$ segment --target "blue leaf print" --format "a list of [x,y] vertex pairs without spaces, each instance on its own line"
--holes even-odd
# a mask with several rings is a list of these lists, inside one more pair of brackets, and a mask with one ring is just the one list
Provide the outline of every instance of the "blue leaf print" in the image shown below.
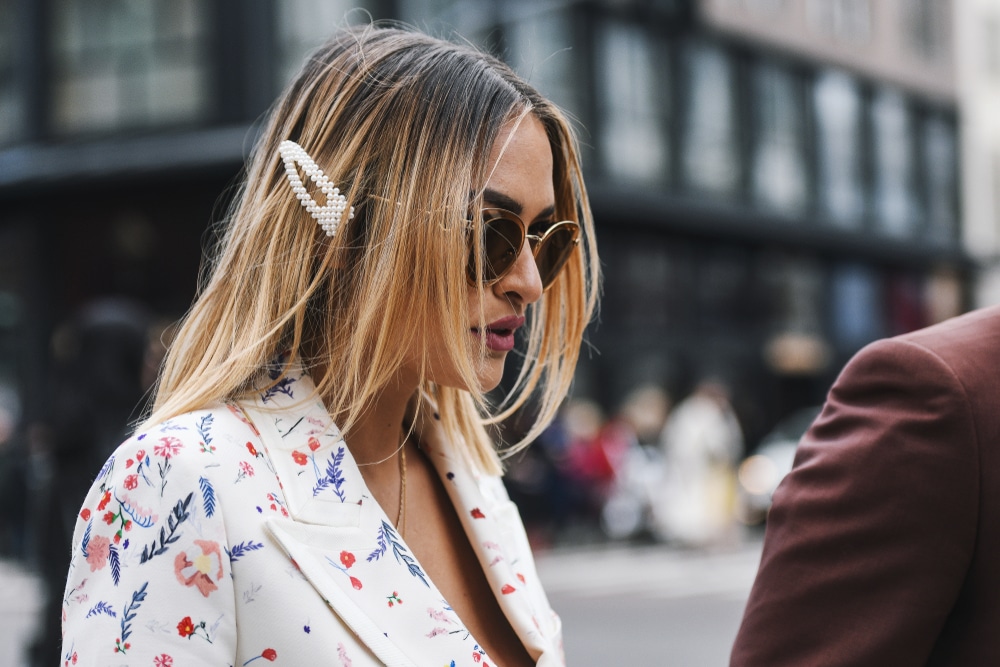
[[115,586],[119,585],[120,579],[120,574],[121,570],[119,557],[117,549],[114,544],[110,544],[108,557],[111,567],[111,571]]
[[117,617],[116,613],[108,603],[100,600],[96,605],[89,610],[85,618],[89,618],[94,615],[105,614],[113,618]]
[[123,644],[131,634],[131,622],[135,617],[137,611],[145,599],[148,582],[145,582],[140,588],[132,594],[131,600],[124,610],[121,619],[121,643]]
[[197,424],[196,428],[203,442],[207,445],[211,444],[212,440],[210,433],[214,420],[213,414],[209,413],[202,418]]
[[342,502],[346,502],[346,496],[342,488],[345,481],[341,467],[345,454],[345,448],[340,445],[336,453],[332,454],[327,464],[326,472],[325,476],[318,479],[313,491],[314,497],[327,488],[332,486],[335,494]]
[[377,537],[377,548],[365,559],[369,562],[380,559],[385,554],[387,547],[385,532],[383,527],[380,526]]
[[202,493],[206,516],[210,518],[215,514],[215,505],[216,501],[214,489],[209,480],[204,477],[199,477],[199,483]]
[[81,550],[82,554],[85,558],[89,557],[88,548],[91,536],[93,521],[89,520],[81,542]]
[[112,454],[107,460],[96,477],[95,481],[102,479],[108,475],[113,468],[115,460],[114,454]]
[[136,508],[115,495],[115,499],[121,507],[121,511],[129,516],[134,523],[139,526],[145,528],[151,527],[155,523],[153,517],[150,515],[145,515],[138,514]]
[[393,549],[393,553],[397,561],[404,563],[407,567],[410,574],[420,579],[426,586],[430,587],[427,579],[414,558],[410,556],[392,526],[383,521],[382,525],[384,533]]
[[251,541],[247,541],[235,544],[231,550],[227,548],[225,550],[230,559],[231,562],[234,562],[249,552],[259,550],[265,546],[261,543],[255,543]]
[[292,387],[295,381],[291,378],[286,376],[277,381],[275,384],[263,392],[261,396],[262,402],[266,403],[276,395],[280,393],[294,399]]
[[140,564],[145,563],[152,558],[165,552],[170,544],[176,542],[179,538],[177,531],[181,524],[190,517],[188,509],[194,495],[192,491],[184,500],[178,500],[169,517],[167,527],[161,527],[159,535],[159,547],[156,541],[144,547],[141,557]]

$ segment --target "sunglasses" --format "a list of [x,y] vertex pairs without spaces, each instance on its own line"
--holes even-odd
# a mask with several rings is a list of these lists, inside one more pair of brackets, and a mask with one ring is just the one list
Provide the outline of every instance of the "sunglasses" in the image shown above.
[[[543,289],[547,289],[554,281],[579,243],[579,223],[572,221],[557,222],[548,226],[541,235],[530,233],[524,222],[514,213],[503,209],[489,208],[482,210],[483,222],[483,232],[480,260],[483,284],[489,286],[502,279],[514,266],[527,238],[541,279]],[[467,270],[470,283],[475,283],[477,265],[474,246],[471,251]]]

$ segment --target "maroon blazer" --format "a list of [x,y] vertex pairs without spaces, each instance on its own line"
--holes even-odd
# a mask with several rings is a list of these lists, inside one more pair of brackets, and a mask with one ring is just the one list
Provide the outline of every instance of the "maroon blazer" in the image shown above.
[[950,665],[959,666],[1000,665],[1000,307],[977,311],[920,331],[871,344],[850,360],[831,390],[824,409],[798,446],[794,467],[776,491],[768,521],[760,567],[731,656],[731,667]]

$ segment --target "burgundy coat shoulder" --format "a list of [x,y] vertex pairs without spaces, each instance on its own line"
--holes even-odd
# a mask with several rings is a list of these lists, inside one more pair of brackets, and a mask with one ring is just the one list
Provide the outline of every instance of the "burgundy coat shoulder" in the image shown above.
[[793,470],[778,488],[768,521],[761,564],[731,656],[731,666],[906,665],[1000,665],[1000,308],[989,307],[907,335],[872,343],[851,359],[830,391],[825,408],[800,443]]

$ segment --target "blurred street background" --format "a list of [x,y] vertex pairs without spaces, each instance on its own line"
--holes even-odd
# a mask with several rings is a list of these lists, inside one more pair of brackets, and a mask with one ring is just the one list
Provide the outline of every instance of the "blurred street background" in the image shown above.
[[[460,35],[503,58],[571,115],[578,127],[605,277],[601,318],[591,326],[571,397],[552,429],[510,463],[508,487],[521,509],[555,608],[563,615],[569,664],[724,665],[754,573],[770,493],[790,466],[795,446],[846,359],[869,341],[918,328],[1000,299],[1000,0],[59,0],[0,0],[0,627],[0,665],[55,665],[59,633],[58,612],[72,529],[82,496],[102,462],[139,416],[174,323],[193,299],[199,269],[267,107],[310,51],[338,25],[395,18],[442,36]],[[499,435],[513,441],[520,426],[514,419]]]

